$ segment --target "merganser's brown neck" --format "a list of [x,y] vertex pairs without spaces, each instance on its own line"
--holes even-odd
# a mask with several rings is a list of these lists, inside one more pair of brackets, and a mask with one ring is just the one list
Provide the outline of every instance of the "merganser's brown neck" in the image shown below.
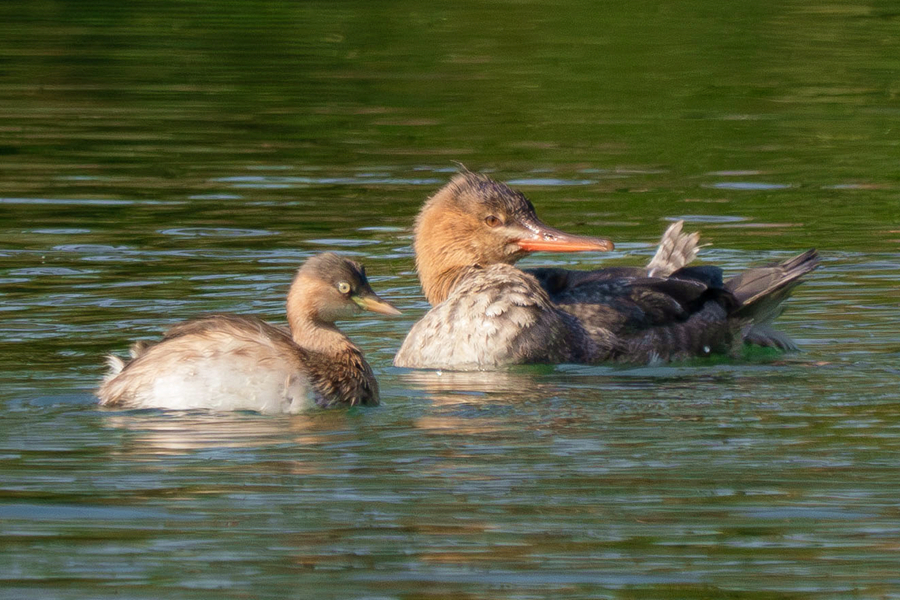
[[466,267],[459,267],[445,270],[439,273],[431,273],[424,271],[419,267],[420,278],[425,296],[428,302],[433,306],[442,302],[448,297],[450,293],[463,278],[466,274],[479,267],[475,266],[468,266]]
[[417,272],[426,298],[431,305],[436,305],[445,300],[453,289],[467,273],[481,265],[503,262],[512,264],[513,260],[507,259],[500,252],[488,254],[479,245],[481,235],[478,229],[480,222],[459,211],[440,204],[442,192],[438,193],[423,208],[416,221],[414,246]]
[[503,184],[481,175],[466,172],[456,176],[425,203],[416,220],[414,244],[417,270],[427,300],[433,305],[441,303],[471,270],[496,264],[513,264],[531,252],[538,251],[564,252],[612,249],[612,243],[605,239],[572,235],[546,225],[537,218],[532,205],[525,196]]

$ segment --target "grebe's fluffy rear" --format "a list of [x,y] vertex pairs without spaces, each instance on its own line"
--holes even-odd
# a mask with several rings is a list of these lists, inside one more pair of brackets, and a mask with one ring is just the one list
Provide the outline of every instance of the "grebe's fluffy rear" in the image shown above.
[[361,351],[335,325],[335,321],[350,317],[364,310],[391,315],[400,314],[395,308],[378,297],[369,285],[363,268],[358,263],[332,253],[325,253],[309,259],[297,273],[287,295],[287,315],[290,333],[254,317],[225,314],[206,316],[175,325],[166,332],[162,341],[155,344],[139,342],[132,346],[130,361],[126,362],[115,356],[106,358],[111,369],[97,392],[101,406],[128,408],[251,410],[267,413],[296,413],[315,406],[378,405],[378,384]]

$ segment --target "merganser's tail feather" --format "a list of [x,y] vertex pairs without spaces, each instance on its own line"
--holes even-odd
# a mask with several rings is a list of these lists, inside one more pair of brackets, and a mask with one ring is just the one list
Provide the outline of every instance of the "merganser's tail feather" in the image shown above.
[[819,263],[819,256],[816,250],[812,249],[785,261],[764,267],[751,269],[725,282],[725,287],[739,303],[734,315],[747,321],[743,331],[744,340],[753,344],[785,350],[797,350],[796,345],[788,336],[771,328],[771,324],[784,310],[784,302],[790,295],[793,289],[802,282],[802,277],[816,268]]
[[688,234],[683,232],[683,221],[679,220],[668,227],[661,238],[658,250],[647,266],[647,274],[651,277],[667,277],[692,262],[697,255],[699,248],[699,231]]
[[819,263],[819,257],[816,250],[812,249],[785,261],[760,268],[753,268],[725,282],[725,288],[734,295],[740,306],[739,315],[753,318],[756,323],[769,322],[780,314],[780,305],[789,295],[792,289],[801,282],[799,278],[815,269]]

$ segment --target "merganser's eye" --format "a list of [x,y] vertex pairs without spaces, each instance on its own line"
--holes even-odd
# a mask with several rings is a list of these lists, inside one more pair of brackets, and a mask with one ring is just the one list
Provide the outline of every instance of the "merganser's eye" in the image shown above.
[[342,281],[338,283],[337,287],[340,293],[344,294],[348,294],[351,290],[351,286],[348,282],[344,281]]
[[489,215],[483,220],[489,227],[494,228],[499,227],[502,223],[501,219],[493,215]]

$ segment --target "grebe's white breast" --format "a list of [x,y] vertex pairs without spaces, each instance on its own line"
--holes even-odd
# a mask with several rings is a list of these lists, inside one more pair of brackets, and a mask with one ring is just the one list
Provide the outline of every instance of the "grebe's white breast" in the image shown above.
[[251,410],[266,413],[298,413],[316,406],[317,395],[296,352],[283,334],[278,337],[267,335],[270,326],[260,327],[251,328],[207,330],[171,338],[148,348],[118,373],[111,373],[101,388],[102,404],[131,408],[154,408],[178,410],[201,409],[226,411],[237,410]]

